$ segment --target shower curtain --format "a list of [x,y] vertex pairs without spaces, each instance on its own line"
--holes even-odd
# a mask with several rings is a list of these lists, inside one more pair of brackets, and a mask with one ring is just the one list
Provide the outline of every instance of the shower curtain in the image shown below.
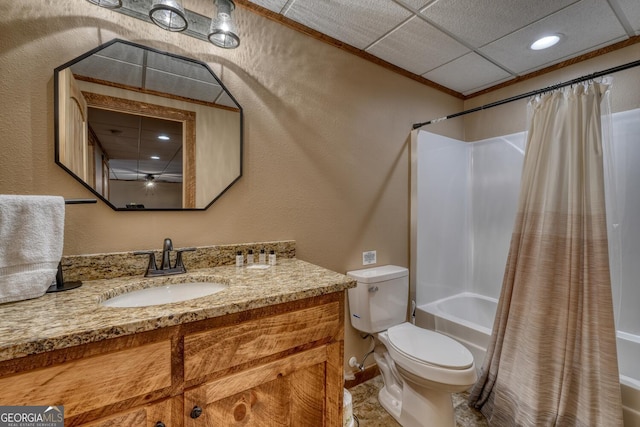
[[601,101],[607,96],[608,84],[591,82],[540,95],[529,102],[530,118],[517,214],[491,340],[479,379],[472,389],[469,398],[470,405],[480,409],[492,426],[622,426],[622,415],[608,255],[602,153]]

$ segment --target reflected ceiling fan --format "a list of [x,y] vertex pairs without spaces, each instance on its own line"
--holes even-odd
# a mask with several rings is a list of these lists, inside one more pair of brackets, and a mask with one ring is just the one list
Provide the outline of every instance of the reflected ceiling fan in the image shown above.
[[182,183],[183,179],[183,175],[181,171],[172,172],[153,170],[145,170],[134,167],[129,167],[122,165],[117,165],[118,161],[115,161],[116,165],[112,165],[110,160],[110,180],[129,181],[138,181],[147,183],[156,182]]

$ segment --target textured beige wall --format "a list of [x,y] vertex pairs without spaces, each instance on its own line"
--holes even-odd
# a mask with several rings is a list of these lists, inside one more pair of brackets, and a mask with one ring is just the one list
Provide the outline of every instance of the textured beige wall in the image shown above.
[[[236,15],[242,41],[239,49],[228,51],[184,35],[165,32],[153,25],[77,0],[23,0],[0,2],[0,71],[0,111],[0,193],[61,195],[67,198],[85,198],[93,195],[54,163],[53,69],[108,40],[117,37],[204,61],[218,74],[245,111],[244,176],[206,212],[115,212],[103,204],[68,206],[66,216],[64,254],[79,254],[159,248],[164,237],[171,237],[176,247],[291,239],[297,240],[297,257],[339,272],[360,268],[363,250],[377,250],[378,264],[408,265],[409,152],[408,145],[411,124],[459,111],[463,102],[239,8]],[[348,325],[345,356],[362,356],[367,346]],[[463,138],[460,124],[447,124],[451,136]],[[211,0],[191,1],[189,7],[210,5]]]
[[[470,109],[511,97],[526,93],[631,62],[640,59],[640,44],[635,44],[630,46],[559,70],[470,99],[465,102],[464,109]],[[527,98],[504,105],[470,114],[453,120],[459,122],[464,121],[465,141],[475,141],[491,137],[524,131],[526,127],[526,113]],[[640,66],[612,74],[613,82],[611,89],[611,112],[617,112],[640,108]]]

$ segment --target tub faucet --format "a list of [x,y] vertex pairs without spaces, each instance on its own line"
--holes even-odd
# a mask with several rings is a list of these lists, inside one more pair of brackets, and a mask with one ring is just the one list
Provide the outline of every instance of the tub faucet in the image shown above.
[[174,250],[172,242],[170,238],[165,238],[163,244],[161,263],[161,268],[157,267],[155,255],[155,251],[138,251],[134,252],[134,255],[149,255],[149,262],[144,276],[147,277],[163,276],[186,273],[186,268],[184,265],[182,256],[183,252],[190,251],[195,251],[195,248],[181,248],[176,250],[176,259],[172,268],[170,258],[170,252]]

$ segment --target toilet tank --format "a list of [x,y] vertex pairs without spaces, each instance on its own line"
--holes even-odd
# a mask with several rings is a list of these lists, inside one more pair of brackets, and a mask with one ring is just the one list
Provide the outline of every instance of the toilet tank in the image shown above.
[[391,265],[382,266],[346,272],[347,275],[357,281],[357,286],[348,290],[348,297],[351,323],[353,327],[362,332],[373,333],[383,331],[394,325],[400,324],[406,321],[409,285],[408,268]]

